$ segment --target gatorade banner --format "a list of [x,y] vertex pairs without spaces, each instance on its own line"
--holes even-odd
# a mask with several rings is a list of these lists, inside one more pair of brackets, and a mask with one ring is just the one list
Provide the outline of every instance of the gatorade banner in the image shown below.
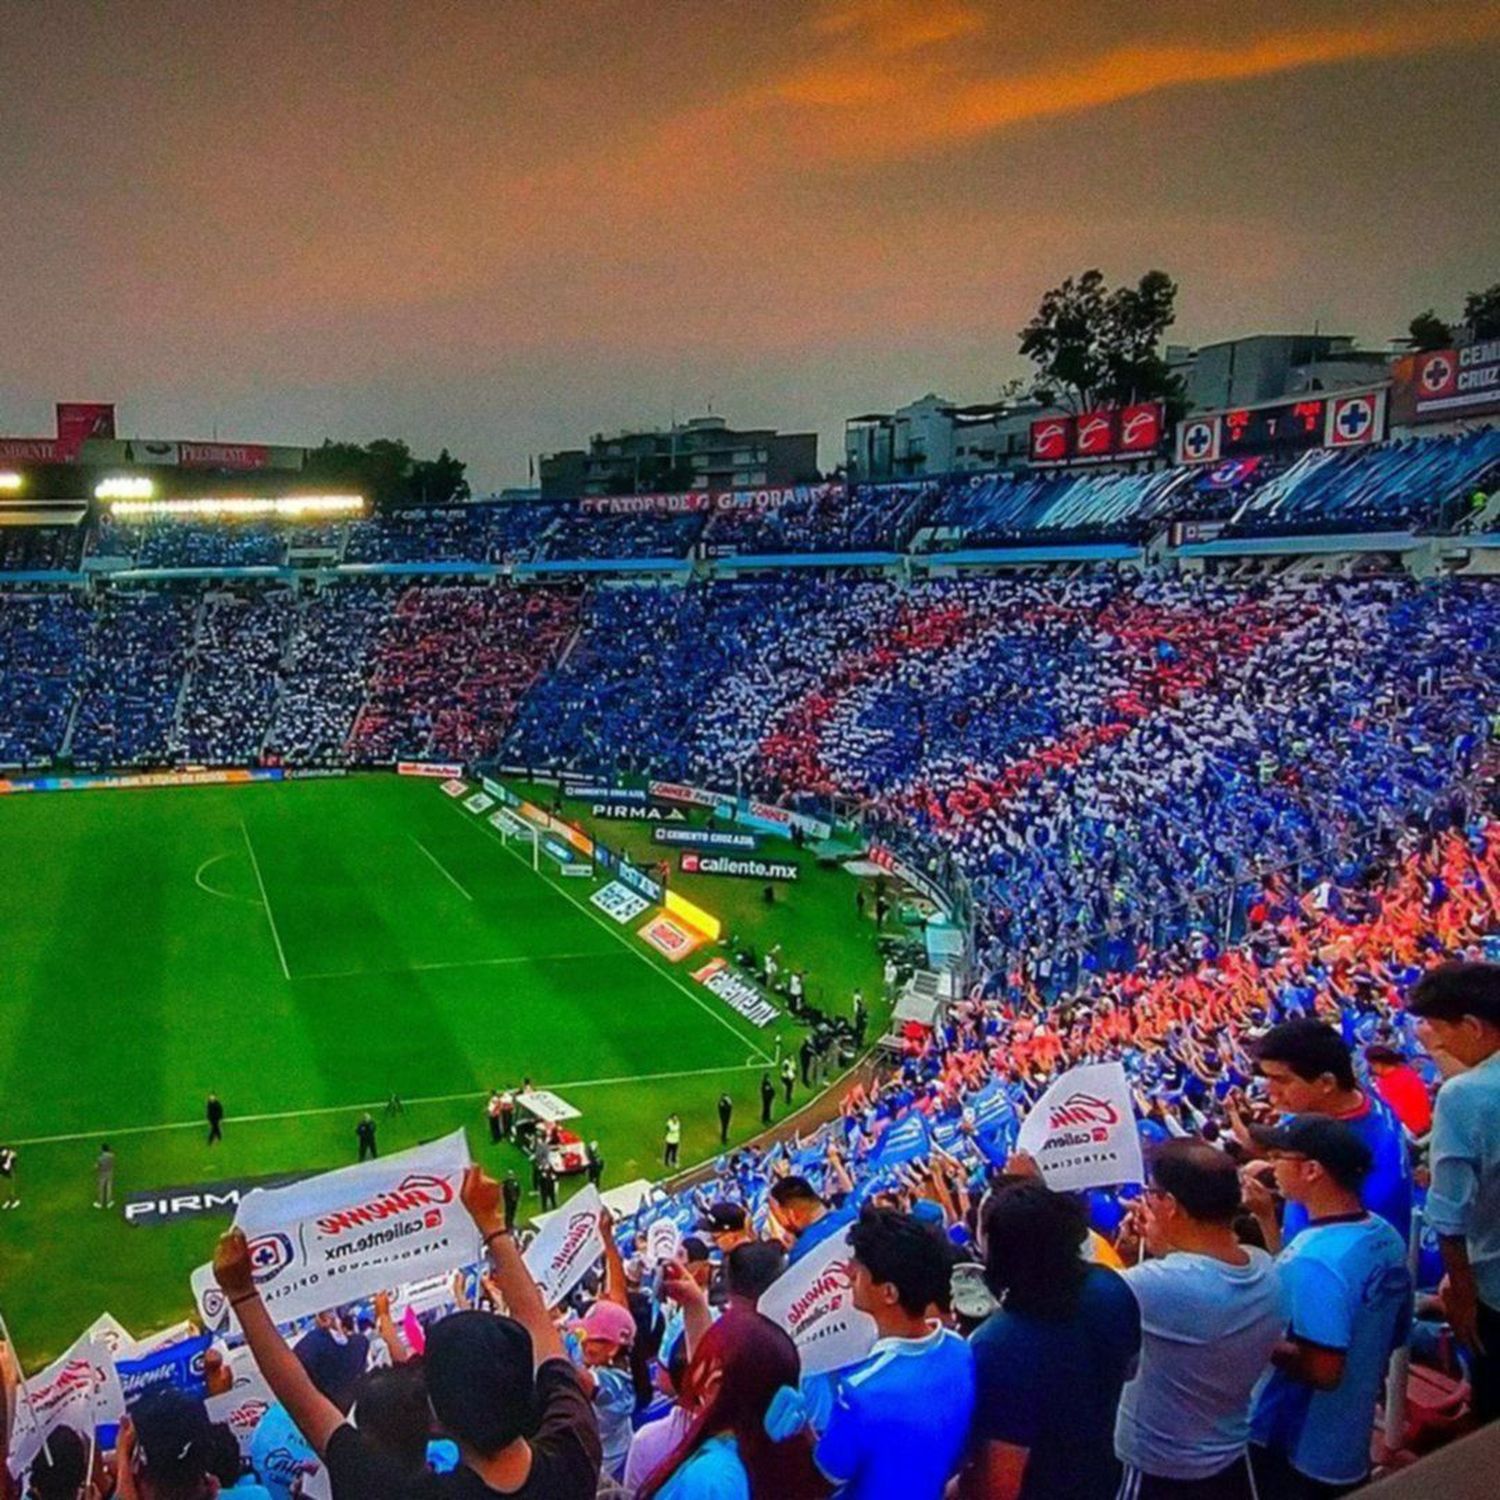
[[17,1390],[10,1441],[9,1462],[10,1472],[16,1479],[24,1475],[42,1449],[45,1439],[60,1426],[70,1426],[86,1437],[98,1426],[118,1423],[126,1412],[124,1395],[112,1356],[102,1342],[84,1335],[64,1355],[36,1376],[25,1379]]
[[602,1202],[597,1188],[590,1184],[567,1202],[562,1209],[550,1215],[525,1253],[523,1261],[539,1288],[548,1307],[556,1307],[604,1255],[604,1244],[599,1225]]
[[854,1307],[849,1230],[844,1230],[787,1270],[759,1299],[757,1311],[787,1333],[799,1349],[802,1377],[841,1369],[865,1359],[871,1351],[877,1337],[873,1318]]
[[463,1175],[471,1160],[464,1132],[460,1130],[423,1146],[324,1174],[287,1187],[255,1191],[245,1196],[233,1222],[248,1236],[255,1282],[273,1319],[282,1323],[368,1296],[397,1283],[443,1272],[479,1260],[483,1249],[476,1227],[458,1198]]
[[1023,1120],[1017,1139],[1017,1149],[1035,1159],[1049,1189],[1070,1190],[1145,1181],[1142,1153],[1127,1077],[1121,1062],[1078,1065],[1055,1080]]

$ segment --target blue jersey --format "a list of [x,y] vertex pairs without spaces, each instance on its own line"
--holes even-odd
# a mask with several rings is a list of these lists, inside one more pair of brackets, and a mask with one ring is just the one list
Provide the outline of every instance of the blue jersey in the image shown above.
[[1268,1371],[1257,1388],[1252,1424],[1252,1441],[1284,1454],[1291,1466],[1306,1477],[1331,1485],[1358,1484],[1368,1475],[1374,1414],[1392,1351],[1406,1340],[1411,1322],[1413,1296],[1405,1243],[1383,1219],[1365,1212],[1356,1218],[1318,1221],[1308,1225],[1277,1261],[1290,1306],[1289,1335],[1323,1349],[1342,1352],[1346,1364],[1337,1387],[1321,1391],[1277,1369]]
[[[1392,1226],[1405,1244],[1409,1237],[1412,1213],[1413,1189],[1405,1132],[1392,1111],[1372,1089],[1363,1091],[1363,1105],[1353,1114],[1331,1117],[1350,1128],[1370,1149],[1373,1166],[1361,1187],[1361,1203]],[[1287,1244],[1305,1228],[1309,1219],[1301,1204],[1287,1203],[1283,1223],[1283,1239]]]
[[832,1410],[816,1447],[815,1461],[828,1478],[842,1485],[839,1494],[846,1500],[937,1500],[964,1457],[974,1406],[974,1367],[970,1347],[955,1334],[937,1325],[921,1339],[882,1339],[864,1363],[837,1376]]

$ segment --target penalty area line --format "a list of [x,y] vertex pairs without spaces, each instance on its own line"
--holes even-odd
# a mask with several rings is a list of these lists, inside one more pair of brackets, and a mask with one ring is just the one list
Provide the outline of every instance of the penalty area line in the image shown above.
[[261,871],[244,818],[240,822],[245,843],[252,865],[261,897],[261,903],[264,909],[273,939],[284,978],[289,981],[291,977],[281,938],[278,930]]
[[[627,1075],[604,1078],[543,1082],[539,1087],[555,1092],[600,1087],[610,1087],[709,1076],[765,1068],[761,1062],[755,1062],[641,1075]],[[205,1128],[204,1119],[159,1124],[98,1129],[18,1139],[11,1143],[19,1148],[91,1140],[107,1140],[180,1130]],[[226,1116],[225,1124],[234,1126],[310,1118],[383,1109],[389,1100],[382,1099],[302,1109]],[[403,1105],[416,1106],[486,1099],[490,1091],[479,1089],[436,1095],[402,1097]]]

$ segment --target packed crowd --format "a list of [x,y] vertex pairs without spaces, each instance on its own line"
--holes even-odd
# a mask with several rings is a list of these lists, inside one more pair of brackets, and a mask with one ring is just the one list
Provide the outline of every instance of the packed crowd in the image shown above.
[[[1285,880],[1264,883],[1246,940],[1226,949],[1205,933],[1051,1002],[1017,969],[997,996],[971,995],[935,1029],[911,1028],[897,1064],[845,1096],[839,1116],[815,1133],[725,1155],[704,1180],[600,1221],[595,1267],[550,1307],[524,1256],[520,1187],[470,1168],[461,1195],[487,1257],[420,1310],[382,1295],[282,1330],[262,1302],[250,1246],[237,1230],[221,1240],[213,1269],[237,1333],[216,1340],[197,1380],[138,1399],[95,1493],[156,1500],[212,1495],[214,1483],[246,1496],[664,1496],[671,1500],[735,1497],[1207,1497],[1328,1497],[1360,1486],[1379,1455],[1435,1439],[1424,1413],[1374,1443],[1393,1353],[1466,1390],[1473,1421],[1500,1417],[1500,967],[1482,960],[1500,926],[1500,824],[1480,815],[1441,834],[1409,830],[1356,880],[1301,891]],[[1136,1094],[1145,1181],[1070,1193],[1047,1186],[1043,1163],[1017,1150],[1019,1123],[1071,1066],[1108,1058],[1121,1062]],[[59,1428],[25,1477],[36,1497],[76,1495],[87,1477],[91,1435]],[[211,1424],[204,1394],[239,1425]],[[1422,1253],[1407,1252],[1415,1215]]]

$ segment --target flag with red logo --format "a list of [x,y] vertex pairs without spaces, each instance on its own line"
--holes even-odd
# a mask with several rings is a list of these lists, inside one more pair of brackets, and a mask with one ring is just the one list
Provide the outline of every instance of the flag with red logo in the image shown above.
[[1073,418],[1064,416],[1035,419],[1030,425],[1030,458],[1033,463],[1053,463],[1065,461],[1070,455],[1072,448]]
[[482,1245],[477,1229],[459,1198],[462,1179],[471,1158],[464,1131],[460,1130],[428,1144],[277,1188],[254,1190],[244,1195],[233,1223],[247,1235],[256,1286],[273,1318],[282,1323],[367,1297],[397,1283],[448,1272],[481,1259]]
[[1144,1181],[1144,1165],[1129,1085],[1122,1063],[1115,1061],[1077,1066],[1056,1079],[1022,1122],[1016,1148],[1036,1160],[1048,1187],[1059,1191]]
[[1163,429],[1163,408],[1161,403],[1151,402],[1127,406],[1119,413],[1117,448],[1119,452],[1133,454],[1154,452],[1160,446]]
[[598,1189],[591,1184],[576,1194],[561,1209],[546,1216],[536,1237],[525,1252],[525,1263],[549,1307],[557,1306],[604,1254],[604,1243],[599,1222],[603,1205]]
[[8,1462],[13,1477],[23,1476],[41,1451],[47,1437],[60,1426],[70,1426],[86,1439],[96,1427],[118,1423],[125,1413],[125,1399],[112,1355],[104,1343],[85,1334],[60,1358],[37,1375],[22,1380],[16,1391]]
[[756,1310],[789,1335],[797,1347],[804,1377],[847,1367],[866,1358],[873,1347],[877,1333],[873,1318],[855,1308],[852,1275],[852,1255],[847,1228],[790,1267],[760,1298]]

